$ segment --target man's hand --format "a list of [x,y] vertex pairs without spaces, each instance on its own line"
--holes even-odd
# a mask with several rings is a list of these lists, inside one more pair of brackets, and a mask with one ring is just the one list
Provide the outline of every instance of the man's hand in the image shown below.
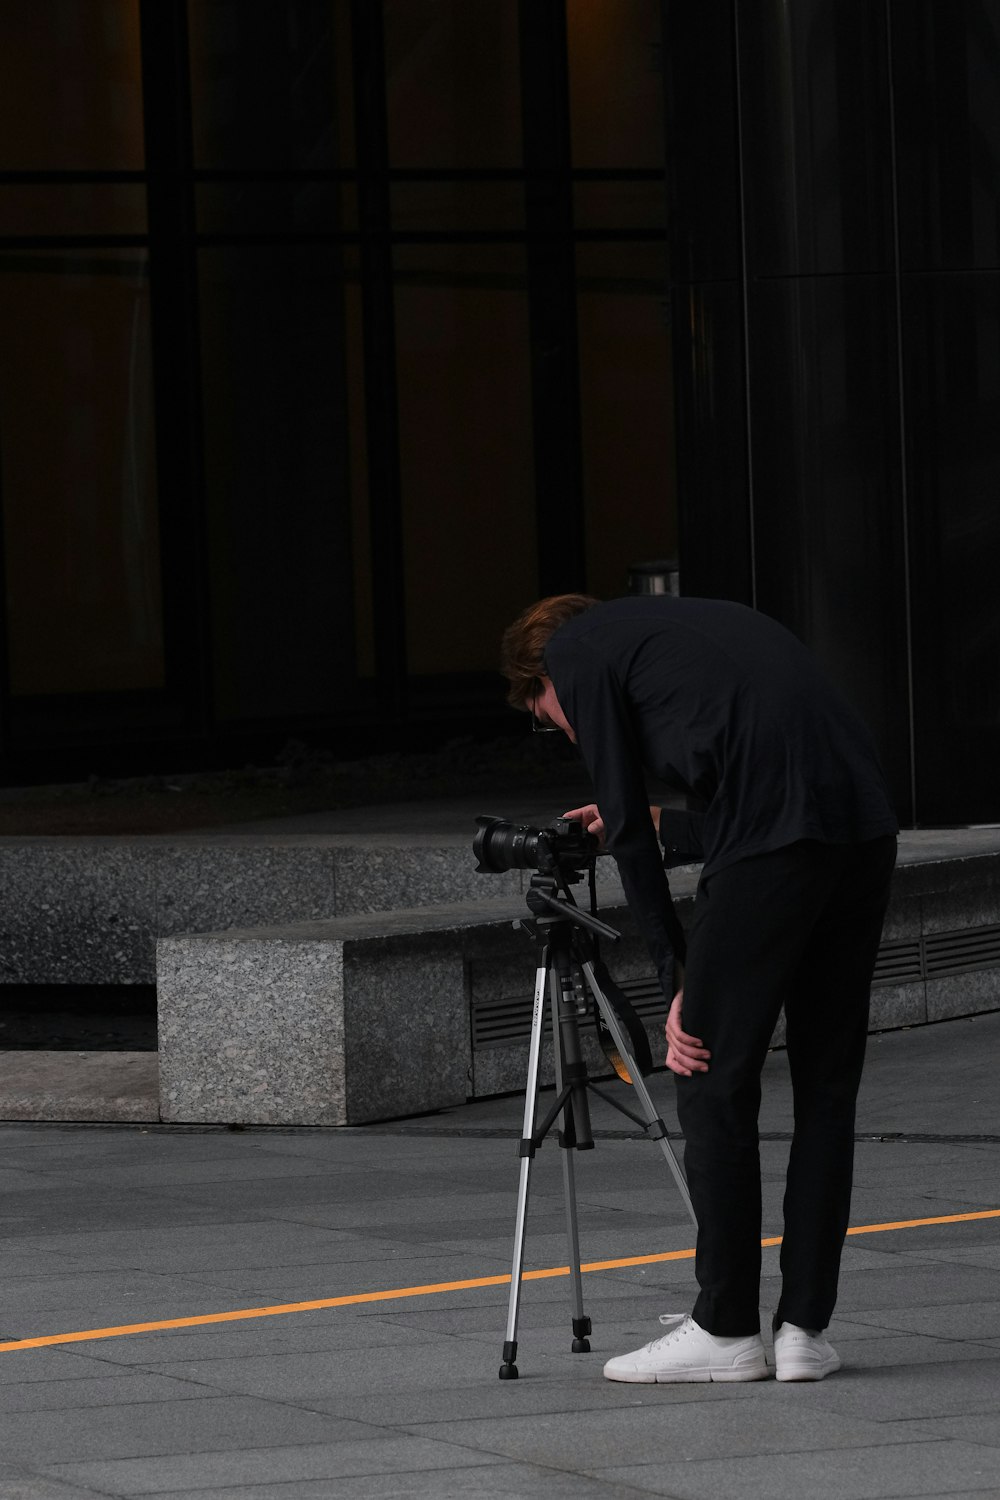
[[702,1044],[701,1039],[688,1034],[681,1028],[681,1019],[683,999],[683,988],[675,996],[669,1011],[665,1029],[668,1046],[665,1062],[667,1067],[678,1075],[689,1077],[695,1072],[708,1072],[708,1059],[711,1054]]
[[[596,803],[565,812],[562,817],[581,821],[585,831],[595,835],[599,840],[600,848],[605,848],[605,826]],[[658,806],[650,806],[650,813],[654,826],[658,833],[660,816],[662,809]]]
[[591,833],[598,838],[600,849],[605,847],[605,827],[596,804],[589,804],[579,808],[565,812],[562,817],[581,822],[585,832]]

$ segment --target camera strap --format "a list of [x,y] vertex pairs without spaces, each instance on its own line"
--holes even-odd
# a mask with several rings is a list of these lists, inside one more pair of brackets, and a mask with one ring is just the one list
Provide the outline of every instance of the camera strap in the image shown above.
[[[640,1074],[645,1075],[652,1070],[651,1048],[645,1028],[631,1003],[612,977],[600,954],[598,937],[594,935],[590,939],[592,946],[594,975],[605,998],[614,1010],[619,1022],[627,1037],[631,1053]],[[618,1075],[628,1084],[632,1081],[612,1035],[596,1004],[594,1010],[598,1038],[602,1049]],[[590,915],[598,915],[596,884],[596,860],[592,860],[589,871]]]
[[[595,955],[593,967],[595,977],[604,997],[616,1014],[619,1023],[628,1038],[629,1047],[639,1073],[645,1075],[652,1070],[652,1059],[649,1039],[641,1020],[629,1000],[611,976],[605,964]],[[631,1082],[626,1065],[621,1058],[612,1036],[599,1010],[595,1007],[598,1035],[602,1048],[618,1075],[626,1082]]]

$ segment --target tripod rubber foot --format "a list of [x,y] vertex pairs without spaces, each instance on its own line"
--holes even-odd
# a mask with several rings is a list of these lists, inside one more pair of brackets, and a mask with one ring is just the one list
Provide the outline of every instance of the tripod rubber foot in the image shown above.
[[571,1352],[578,1353],[591,1352],[591,1346],[588,1339],[584,1338],[577,1338],[573,1340],[571,1347]]
[[517,1366],[512,1363],[504,1363],[500,1368],[498,1377],[502,1380],[514,1380],[518,1378],[518,1373]]

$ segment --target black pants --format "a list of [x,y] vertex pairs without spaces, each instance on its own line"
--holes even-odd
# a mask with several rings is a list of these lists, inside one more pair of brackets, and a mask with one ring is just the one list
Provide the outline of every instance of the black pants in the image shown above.
[[775,1319],[814,1329],[826,1328],[835,1304],[842,1246],[848,1223],[853,1170],[855,1107],[866,1045],[871,981],[895,862],[894,836],[859,844],[829,845],[806,841],[741,861],[704,880],[697,893],[685,978],[682,1026],[712,1051],[707,1073],[676,1079],[679,1120],[685,1139],[685,1168],[698,1223],[696,1271],[700,1292],[692,1315],[704,1329],[719,1336],[738,1336],[759,1331],[761,1196],[758,1127],[761,1071],[782,1005],[794,1102],[794,1134],[787,1171],[781,1256],[782,1291]]

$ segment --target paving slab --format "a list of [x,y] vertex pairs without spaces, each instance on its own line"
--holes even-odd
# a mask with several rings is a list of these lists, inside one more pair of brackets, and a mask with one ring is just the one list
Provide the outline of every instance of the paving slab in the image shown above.
[[[340,1500],[395,1500],[425,1497],[429,1500],[464,1500],[468,1495],[484,1500],[529,1500],[533,1497],[565,1497],[569,1500],[641,1500],[649,1492],[626,1485],[612,1484],[573,1473],[559,1473],[550,1467],[498,1462],[487,1467],[438,1469],[405,1474],[338,1476],[334,1492],[328,1480],[297,1482],[292,1491],[297,1500],[330,1500],[333,1493]],[[253,1485],[213,1488],[206,1492],[214,1500],[278,1500],[289,1493],[289,1486]],[[191,1491],[156,1492],[156,1500],[179,1500]]]
[[49,1480],[37,1474],[28,1473],[13,1465],[3,1464],[0,1468],[0,1500],[104,1500],[104,1496],[95,1490],[57,1480]]
[[[595,1149],[575,1157],[582,1245],[585,1307],[595,1322],[590,1356],[569,1352],[569,1282],[564,1274],[524,1282],[516,1383],[496,1379],[506,1320],[522,1097],[515,1095],[374,1127],[227,1131],[139,1125],[0,1125],[0,1342],[50,1336],[51,1346],[0,1350],[0,1500],[89,1500],[93,1495],[311,1500],[313,1496],[563,1496],[634,1500],[643,1495],[853,1500],[1000,1495],[1000,1213],[1000,1191],[1000,1015],[985,1015],[873,1037],[858,1117],[857,1192],[839,1299],[831,1330],[845,1369],[819,1385],[623,1386],[601,1379],[603,1359],[656,1334],[658,1313],[689,1308],[694,1292],[691,1228],[658,1150],[604,1101],[594,1100]],[[786,1062],[780,1052],[767,1060],[761,1120],[765,1234],[777,1234],[792,1112]],[[560,1152],[548,1141],[534,1164],[526,1259],[530,1269],[557,1273],[566,1260]],[[762,1315],[777,1296],[777,1248],[763,1250]],[[659,1074],[651,1085],[669,1129],[676,1129],[671,1079]]]
[[339,1481],[342,1477],[407,1474],[414,1471],[476,1468],[500,1461],[493,1455],[473,1452],[441,1442],[402,1435],[377,1435],[374,1440],[345,1439],[339,1442],[248,1446],[175,1455],[159,1454],[150,1459],[129,1459],[59,1464],[50,1469],[50,1475],[94,1485],[117,1495],[150,1495],[178,1487],[184,1493],[243,1483],[279,1485],[284,1496],[295,1493],[286,1487],[303,1480]]
[[884,1496],[951,1496],[960,1492],[995,1494],[997,1451],[956,1439],[949,1442],[915,1442],[846,1450],[793,1451],[783,1454],[744,1454],[737,1457],[603,1467],[593,1475],[614,1482],[632,1482],[653,1494],[681,1500],[717,1500],[721,1495],[737,1494],[744,1500],[868,1500]]

